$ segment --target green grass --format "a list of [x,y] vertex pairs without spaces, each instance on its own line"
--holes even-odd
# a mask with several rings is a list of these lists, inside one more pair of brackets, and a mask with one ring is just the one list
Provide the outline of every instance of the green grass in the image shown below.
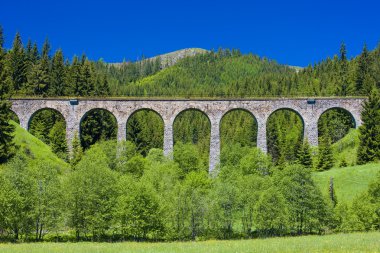
[[367,190],[368,186],[380,171],[380,164],[372,163],[374,164],[359,165],[350,167],[338,168],[334,168],[327,171],[321,172],[317,172],[313,173],[313,178],[324,194],[328,193],[330,177],[334,177],[334,188],[338,201],[350,201],[358,195]]
[[336,161],[337,166],[339,166],[343,159],[344,160],[345,160],[348,165],[352,165],[356,164],[356,158],[357,151],[359,144],[359,130],[357,129],[350,129],[349,133],[340,140],[332,145],[332,146],[334,157]]
[[43,160],[53,163],[51,164],[56,164],[63,168],[68,167],[68,164],[53,153],[50,147],[37,138],[32,135],[15,122],[11,122],[16,128],[14,141],[21,151],[29,150],[33,157],[34,157],[33,161]]
[[[359,129],[351,129],[347,135],[332,146],[334,158],[335,158],[335,167],[327,171],[321,172],[313,172],[313,178],[324,194],[328,194],[330,179],[332,176],[334,179],[334,188],[338,201],[343,201],[347,202],[352,201],[355,197],[368,189],[368,186],[380,170],[380,163],[366,164],[368,165],[355,166],[357,150],[359,145]],[[343,160],[350,166],[339,168],[339,166]]]
[[0,252],[5,253],[101,253],[164,253],[203,253],[201,252],[210,253],[216,252],[221,253],[234,252],[238,253],[265,252],[290,252],[294,253],[301,252],[380,252],[380,232],[339,234],[320,236],[309,236],[261,239],[221,241],[187,242],[159,243],[138,243],[134,242],[112,243],[93,243],[89,242],[75,243],[62,243],[0,244]]

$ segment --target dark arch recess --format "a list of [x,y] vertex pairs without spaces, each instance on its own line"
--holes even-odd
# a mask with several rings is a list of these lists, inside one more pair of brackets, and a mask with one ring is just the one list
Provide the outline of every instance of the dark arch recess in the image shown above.
[[111,112],[106,109],[100,108],[95,108],[86,112],[82,117],[80,121],[80,139],[82,147],[85,149],[89,148],[92,145],[101,140],[111,140],[117,138],[117,129],[118,129],[116,117]]
[[38,110],[33,113],[28,120],[28,131],[30,131],[31,124],[34,118],[40,114],[40,113],[45,111],[46,112],[55,112],[52,115],[52,120],[55,121],[58,119],[60,119],[64,121],[65,127],[66,125],[66,120],[62,113],[54,108],[46,107]]
[[197,152],[197,159],[199,159],[202,164],[202,169],[208,170],[210,146],[211,126],[211,122],[207,114],[201,110],[194,108],[187,108],[177,114],[174,120],[173,126],[174,153],[174,160],[179,161],[181,168],[191,170],[182,165],[181,161],[177,160],[178,156],[180,152],[181,145],[178,143],[193,144],[192,150]]
[[[279,111],[290,111],[296,114],[301,120],[303,128],[302,131],[302,135],[304,135],[304,129],[305,125],[304,120],[301,114],[296,110],[292,108],[285,107],[277,109],[270,114],[268,118],[268,121],[270,117],[274,114]],[[268,125],[268,122],[267,123]]]
[[[177,141],[187,142],[186,139],[188,138],[184,138],[177,140],[179,136],[176,136],[175,129],[178,124],[177,122],[180,122],[177,120],[185,120],[183,115],[187,116],[196,117],[195,115],[197,113],[201,113],[203,115],[207,118],[207,122],[209,127],[208,131],[204,131],[202,131],[206,133],[207,132],[208,138],[210,138],[211,132],[211,122],[207,114],[203,111],[199,109],[195,108],[188,108],[184,110],[183,110],[177,114],[174,120],[173,126],[174,142],[174,143]],[[197,141],[193,139],[192,143],[196,144]],[[195,111],[195,114],[192,115],[189,113],[194,113]],[[189,123],[192,124],[192,122]]]
[[[239,143],[243,146],[248,146],[252,147],[257,145],[257,134],[258,126],[256,117],[250,111],[243,108],[234,108],[224,113],[221,119],[220,124],[220,128],[221,148],[223,149],[224,145],[228,143]],[[242,121],[237,123],[237,119],[228,119],[228,117],[233,118],[234,114]],[[237,128],[243,128],[243,131],[237,132]],[[251,129],[244,129],[244,127],[251,127]],[[239,113],[245,114],[247,115],[238,115]],[[232,122],[225,122],[226,120],[230,120]],[[253,122],[249,122],[252,118]],[[238,126],[235,124],[241,124]],[[230,127],[225,130],[226,127]]]
[[41,108],[41,109],[33,113],[28,122],[28,128],[29,132],[50,146],[53,152],[58,156],[63,159],[67,159],[67,154],[66,131],[66,122],[64,116],[57,110],[50,108]]
[[304,120],[300,114],[300,113],[293,109],[289,108],[279,108],[271,113],[267,121],[266,129],[267,134],[266,139],[267,137],[268,152],[271,156],[274,163],[279,164],[286,162],[291,162],[297,160],[297,153],[299,148],[303,141],[305,124],[304,125]]
[[343,138],[350,130],[352,128],[356,128],[356,123],[355,119],[351,113],[351,112],[343,108],[339,107],[334,107],[326,110],[321,114],[318,120],[318,136],[320,137],[326,134],[331,138],[332,143],[336,142]]
[[163,149],[164,133],[164,122],[162,117],[159,113],[152,109],[148,108],[142,108],[133,112],[130,116],[127,121],[126,133],[126,137],[127,141],[132,141],[136,145],[137,149],[143,156],[147,155],[150,149],[155,148]]

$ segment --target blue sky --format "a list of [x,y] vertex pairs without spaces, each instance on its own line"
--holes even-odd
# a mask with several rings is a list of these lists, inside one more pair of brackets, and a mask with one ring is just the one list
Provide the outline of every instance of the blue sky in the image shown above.
[[66,57],[70,58],[75,54],[80,55],[84,52],[91,59],[96,60],[102,58],[108,62],[116,62],[124,60],[136,60],[143,54],[148,57],[184,48],[197,47],[208,49],[227,48],[238,48],[244,53],[250,52],[276,60],[281,63],[302,66],[319,61],[338,52],[341,41],[346,43],[349,56],[359,54],[365,42],[371,50],[380,43],[380,2],[374,0],[348,1],[272,1],[268,0],[256,1],[205,1],[194,0],[188,1],[118,1],[114,0],[100,1],[38,1],[25,1],[3,0],[0,4],[0,23],[3,27],[6,38],[6,47],[10,47],[16,31],[20,32],[25,44],[29,37],[41,46],[45,38],[48,37],[53,49],[62,48]]

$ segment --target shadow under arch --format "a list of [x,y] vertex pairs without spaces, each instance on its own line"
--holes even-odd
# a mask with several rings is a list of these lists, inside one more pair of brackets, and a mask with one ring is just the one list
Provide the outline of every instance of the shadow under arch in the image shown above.
[[[64,121],[65,128],[66,130],[66,123],[67,125],[66,119],[60,111],[54,108],[48,107],[43,107],[45,108],[41,108],[36,111],[29,117],[27,126],[27,130],[30,131],[32,121],[34,120],[36,116],[38,116],[41,112],[46,111],[48,111],[53,112],[52,117],[52,121],[56,122],[58,119],[59,118]],[[59,115],[58,117],[55,115]]]
[[67,159],[67,150],[66,127],[66,120],[62,113],[54,108],[45,107],[41,108],[33,113],[28,120],[27,128],[30,133],[51,147],[52,151],[59,157],[63,159]]
[[282,107],[273,111],[268,117],[266,124],[266,133],[268,152],[271,156],[274,163],[276,164],[280,164],[287,161],[293,161],[297,159],[297,152],[299,147],[302,143],[304,138],[305,127],[305,123],[303,118],[301,114],[296,110],[292,108],[286,107]]
[[[248,136],[245,139],[247,139],[245,140],[253,143],[253,145],[246,145],[249,146],[256,146],[257,144],[257,136],[258,126],[257,119],[254,114],[250,111],[244,108],[234,108],[225,112],[222,116],[219,123],[219,129],[221,141],[221,147],[223,147],[223,143],[225,138],[226,138],[231,135],[224,136],[222,129],[222,128],[226,127],[224,125],[224,120],[231,115],[235,114],[242,119],[245,120],[249,119],[253,119],[253,123],[248,122],[253,128],[252,130],[251,128],[252,133],[250,138],[249,136],[250,136],[247,132],[244,134]],[[244,118],[240,115],[238,115],[238,113],[245,114],[249,117],[248,118]],[[230,128],[230,131],[233,131],[237,129],[233,128]],[[239,123],[245,123],[243,122],[234,122],[234,124]],[[239,143],[243,145],[245,144],[249,144],[247,143]]]
[[150,149],[155,148],[163,149],[164,137],[164,121],[161,114],[153,109],[149,108],[141,108],[134,111],[128,118],[126,124],[126,140],[132,142],[136,145],[137,149],[143,156],[147,155]]
[[197,151],[203,163],[202,165],[204,169],[208,170],[209,163],[209,159],[211,135],[211,121],[208,115],[203,111],[197,108],[191,107],[183,110],[178,113],[175,117],[173,123],[173,129],[174,151],[174,159],[176,160],[177,155],[176,154],[177,149],[176,148],[178,143],[191,144],[195,145]]
[[319,137],[323,135],[326,130],[331,139],[332,143],[334,143],[341,139],[348,133],[351,128],[356,128],[357,124],[356,120],[352,113],[348,110],[344,108],[340,107],[333,107],[327,109],[321,113],[318,119],[318,135]]
[[20,124],[20,120],[18,115],[12,110],[9,110],[10,115],[10,119],[17,123],[18,124]]
[[110,140],[117,139],[118,123],[116,118],[114,114],[108,110],[103,108],[93,108],[84,113],[80,120],[79,129],[79,135],[82,147],[85,149],[89,148],[92,145],[101,140]]
[[[202,111],[201,109],[195,108],[187,108],[177,113],[173,121],[173,128],[174,140],[174,144],[176,141],[176,137],[175,132],[176,124],[178,121],[183,119],[184,115],[188,114],[191,118],[190,119],[190,123],[192,123],[191,121],[195,119],[193,118],[196,118],[196,114],[199,113],[204,116],[206,117],[209,128],[208,131],[203,131],[208,133],[210,139],[211,133],[211,121],[209,117],[206,112]],[[193,142],[194,144],[196,143],[194,142]]]
[[276,112],[281,111],[289,111],[295,113],[301,120],[303,128],[302,129],[302,136],[304,136],[304,132],[305,126],[304,118],[302,116],[298,111],[292,108],[288,107],[283,107],[279,108],[270,113],[269,117],[268,115],[267,125],[268,127],[268,121],[272,115],[273,116]]

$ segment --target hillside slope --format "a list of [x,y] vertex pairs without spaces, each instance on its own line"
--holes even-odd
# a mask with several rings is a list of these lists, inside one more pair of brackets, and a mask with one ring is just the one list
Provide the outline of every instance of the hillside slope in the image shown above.
[[368,186],[380,171],[380,164],[373,163],[373,164],[360,165],[356,166],[341,168],[334,168],[330,170],[322,172],[317,172],[313,173],[313,177],[316,183],[320,188],[323,194],[327,195],[329,190],[330,178],[333,178],[334,188],[338,201],[351,201],[358,195],[364,192],[368,189]]
[[348,165],[352,165],[356,164],[356,157],[357,151],[359,144],[359,130],[357,129],[350,129],[349,133],[340,140],[332,145],[332,146],[334,157],[336,161],[336,166],[338,166],[343,162],[344,162]]
[[137,81],[127,85],[125,91],[126,95],[135,96],[143,95],[148,96],[189,96],[193,97],[200,96],[234,96],[245,97],[253,94],[258,95],[274,95],[282,93],[279,89],[282,89],[290,87],[292,77],[296,70],[287,66],[278,64],[272,61],[252,55],[242,55],[237,51],[222,51],[217,53],[212,52],[196,55],[192,57],[187,57],[180,60],[174,65]]
[[163,54],[150,58],[146,59],[149,60],[153,61],[160,57],[161,67],[164,68],[169,67],[174,65],[175,64],[180,60],[187,57],[191,57],[199,54],[203,54],[208,52],[210,51],[200,48],[185,48],[187,49],[183,49],[164,54]]
[[50,147],[37,138],[32,135],[16,123],[12,122],[12,123],[16,128],[14,141],[19,147],[18,152],[24,152],[28,154],[28,156],[32,157],[31,161],[35,161],[42,160],[58,165],[63,168],[68,168],[69,166],[67,163],[55,155],[52,151]]
[[[186,57],[189,57],[194,56],[198,54],[203,54],[210,51],[200,48],[184,48],[186,49],[182,49],[167,53],[155,56],[150,58],[144,59],[144,61],[154,61],[158,58],[159,58],[161,63],[161,67],[164,68],[169,67],[175,64],[180,60]],[[108,63],[111,65],[115,66],[119,66],[123,64],[122,62],[117,62],[119,63]]]

